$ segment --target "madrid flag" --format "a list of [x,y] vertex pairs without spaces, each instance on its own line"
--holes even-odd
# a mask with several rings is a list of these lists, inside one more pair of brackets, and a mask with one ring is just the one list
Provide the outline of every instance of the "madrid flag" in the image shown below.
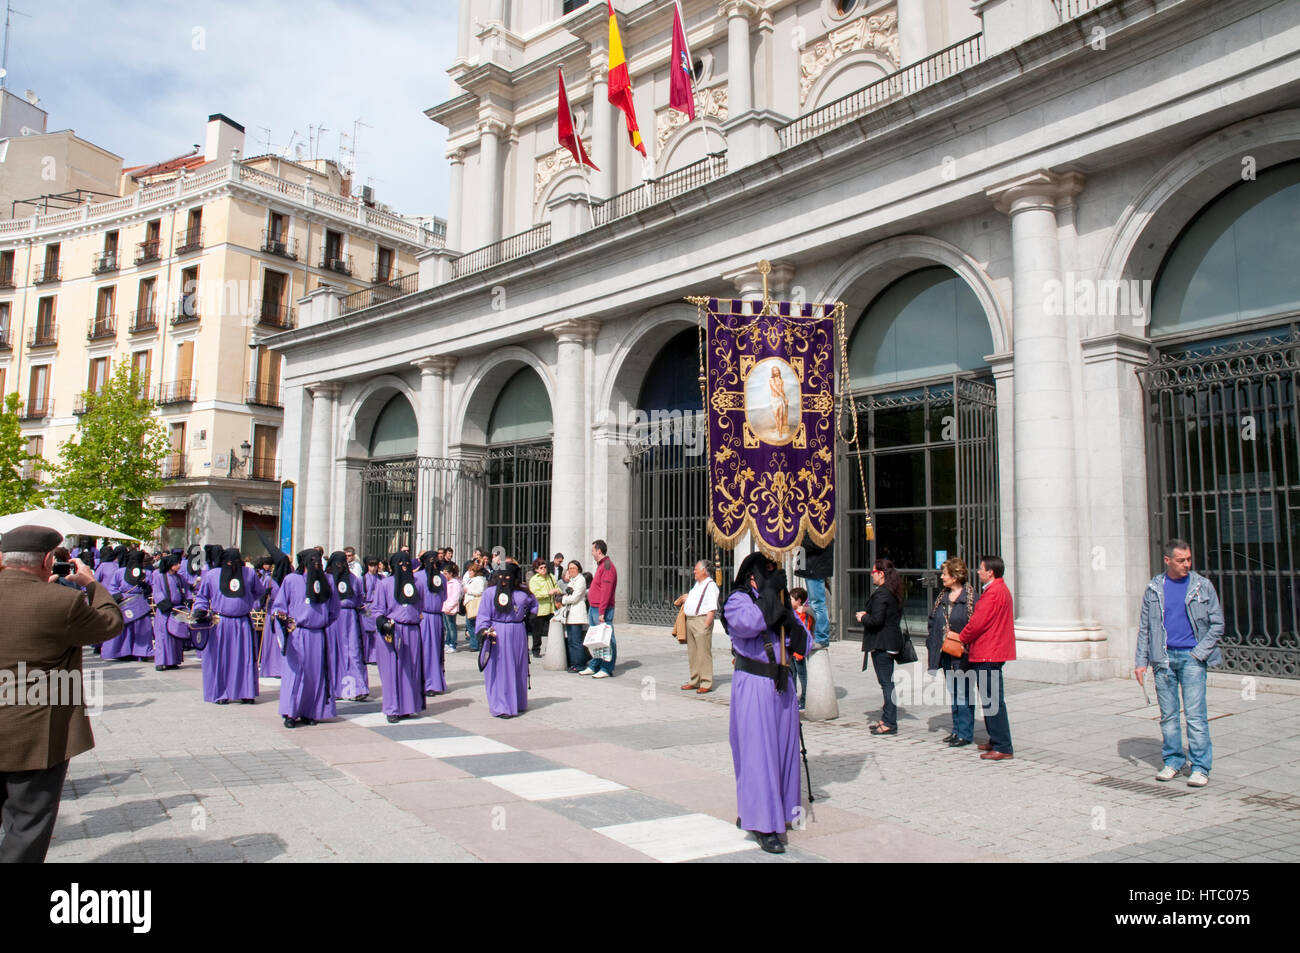
[[558,114],[557,120],[559,143],[568,150],[579,167],[584,166],[600,171],[588,155],[580,137],[576,134],[572,112],[568,100],[562,68],[558,69],[559,79]]
[[670,90],[669,103],[670,107],[688,116],[690,120],[695,120],[694,70],[687,43],[679,5],[675,4],[670,69]]
[[608,97],[610,103],[624,112],[631,143],[644,157],[647,153],[639,129],[635,113],[631,81],[618,29],[612,0],[607,0],[609,16],[609,47],[610,57],[608,71]]

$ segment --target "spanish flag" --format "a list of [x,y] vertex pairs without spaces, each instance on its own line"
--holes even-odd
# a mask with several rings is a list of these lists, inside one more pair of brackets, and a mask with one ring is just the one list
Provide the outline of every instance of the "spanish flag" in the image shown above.
[[607,0],[609,16],[609,45],[610,57],[608,71],[608,97],[611,104],[624,112],[631,143],[643,156],[647,155],[635,114],[632,86],[613,7],[612,0]]

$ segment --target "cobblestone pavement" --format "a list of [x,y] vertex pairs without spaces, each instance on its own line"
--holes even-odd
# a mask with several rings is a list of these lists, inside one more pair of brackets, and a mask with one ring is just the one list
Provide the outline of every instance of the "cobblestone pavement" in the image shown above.
[[384,861],[565,860],[734,862],[1071,860],[1076,861],[1300,861],[1300,695],[1210,688],[1213,778],[1205,790],[1153,781],[1161,760],[1157,711],[1132,680],[1050,685],[1008,679],[1007,700],[1017,757],[1001,763],[981,762],[974,746],[951,750],[937,740],[949,731],[948,709],[929,682],[902,685],[899,737],[873,737],[866,732],[879,710],[880,692],[852,642],[830,648],[841,715],[836,721],[804,724],[815,800],[785,855],[768,855],[734,826],[735,801],[728,734],[730,667],[722,639],[715,647],[716,691],[706,697],[678,690],[686,675],[685,651],[661,628],[621,626],[617,678],[595,680],[533,667],[529,713],[511,721],[490,718],[473,653],[448,654],[449,693],[432,700],[424,717],[390,727],[375,702],[339,704],[340,719],[311,728],[283,729],[275,710],[279,682],[266,680],[256,706],[203,704],[198,665],[191,657],[180,671],[157,673],[146,663],[103,663],[88,654],[86,669],[104,673],[104,711],[93,719],[97,748],[73,760],[50,861]]

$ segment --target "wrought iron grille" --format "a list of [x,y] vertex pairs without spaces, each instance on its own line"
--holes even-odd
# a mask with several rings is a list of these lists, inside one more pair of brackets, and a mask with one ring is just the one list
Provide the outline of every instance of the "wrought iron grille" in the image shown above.
[[970,566],[982,555],[999,551],[1000,533],[995,389],[988,381],[957,377],[886,394],[856,394],[863,471],[868,487],[876,539],[865,540],[859,470],[852,451],[842,458],[840,472],[842,519],[838,536],[848,544],[837,552],[843,601],[838,606],[843,631],[862,633],[853,612],[864,607],[870,592],[870,568],[878,557],[892,560],[905,581],[905,614],[912,634],[922,633],[940,586],[936,563],[940,556],[963,558]]
[[414,458],[373,462],[362,471],[363,494],[363,551],[386,559],[388,555],[398,551],[403,545],[413,547],[415,508],[418,473],[418,461]]
[[459,278],[526,255],[550,245],[551,240],[551,223],[548,221],[523,232],[510,236],[492,244],[469,252],[452,261],[453,276]]
[[[486,471],[483,458],[431,458],[423,457],[373,462],[363,472],[363,515],[362,540],[368,553],[387,556],[403,545],[410,546],[413,554],[441,546],[452,546],[460,563],[475,546],[482,545]],[[549,526],[549,510],[545,518]]]
[[550,440],[490,449],[484,461],[486,498],[484,527],[485,539],[472,545],[501,546],[525,567],[537,555],[549,556],[553,448]]
[[1300,679],[1300,626],[1296,588],[1296,557],[1300,542],[1300,327],[1295,326],[1244,340],[1204,342],[1163,349],[1151,364],[1137,372],[1146,392],[1147,453],[1151,522],[1151,563],[1153,572],[1163,571],[1161,542],[1175,536],[1190,543],[1194,569],[1213,582],[1225,612],[1225,631],[1221,644],[1225,669],[1245,673]]
[[341,304],[341,313],[345,314],[383,303],[416,292],[418,288],[418,272],[410,272],[361,291],[350,294],[344,298]]
[[631,548],[628,561],[629,597],[627,601],[630,620],[635,623],[672,625],[677,610],[672,601],[693,586],[692,568],[699,559],[720,560],[724,581],[731,577],[734,560],[730,551],[716,551],[708,532],[709,496],[705,437],[706,417],[691,414],[641,426],[629,440]]
[[601,204],[594,212],[596,225],[603,225],[632,214],[725,175],[727,171],[727,156],[725,150],[706,157],[669,173],[658,179],[652,180],[614,196]]

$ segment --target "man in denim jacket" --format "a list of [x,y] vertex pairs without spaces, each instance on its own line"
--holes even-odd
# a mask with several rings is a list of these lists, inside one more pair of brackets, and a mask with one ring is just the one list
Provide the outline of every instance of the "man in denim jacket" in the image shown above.
[[1206,703],[1207,668],[1222,663],[1218,643],[1225,630],[1224,615],[1211,581],[1190,570],[1191,552],[1188,542],[1172,538],[1163,549],[1166,572],[1153,578],[1143,593],[1134,674],[1141,684],[1148,664],[1153,669],[1161,717],[1163,767],[1155,778],[1167,782],[1178,776],[1185,762],[1180,727],[1180,708],[1185,711],[1192,772],[1187,785],[1194,787],[1205,787],[1213,761]]

